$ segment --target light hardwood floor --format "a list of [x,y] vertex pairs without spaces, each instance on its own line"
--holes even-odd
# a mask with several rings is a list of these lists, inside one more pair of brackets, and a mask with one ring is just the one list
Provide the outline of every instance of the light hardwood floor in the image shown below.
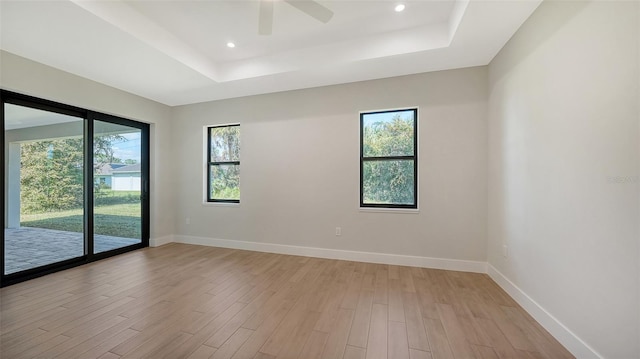
[[148,248],[4,288],[0,291],[1,309],[1,358],[234,358],[375,359],[488,358],[573,358],[570,354],[486,275],[273,254],[170,243],[158,248]]

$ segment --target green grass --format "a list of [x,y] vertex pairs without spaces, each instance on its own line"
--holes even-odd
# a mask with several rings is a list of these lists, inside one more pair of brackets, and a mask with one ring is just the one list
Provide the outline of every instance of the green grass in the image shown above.
[[103,206],[119,204],[132,203],[140,203],[140,191],[115,191],[108,189],[102,189],[94,193],[94,204],[97,206]]
[[[96,206],[94,210],[94,223],[95,233],[105,235],[130,238],[141,238],[141,207],[140,203],[126,203],[112,205]],[[74,209],[72,210],[21,215],[21,226],[41,228],[75,232],[83,232],[83,209]]]

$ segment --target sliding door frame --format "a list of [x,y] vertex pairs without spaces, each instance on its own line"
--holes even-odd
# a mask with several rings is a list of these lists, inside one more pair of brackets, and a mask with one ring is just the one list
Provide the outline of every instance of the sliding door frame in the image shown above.
[[[89,163],[93,163],[94,133],[94,121],[106,122],[139,129],[141,132],[141,192],[141,243],[139,243],[99,253],[94,253],[93,240],[89,240],[87,247],[88,255],[95,260],[106,258],[132,250],[149,246],[150,231],[149,178],[149,170],[150,166],[149,161],[149,125],[115,116],[92,111],[88,111],[87,131],[89,135],[85,141],[89,155]],[[92,190],[85,200],[85,232],[92,233],[87,230],[94,228],[94,194]],[[94,182],[92,168],[91,175],[85,177],[85,186],[93,189]],[[94,238],[85,236],[85,240]]]
[[[5,103],[76,117],[83,120],[84,152],[83,180],[84,202],[84,255],[82,256],[10,274],[5,274],[5,232],[4,227],[1,235],[0,252],[0,287],[3,287],[109,257],[149,246],[150,228],[150,219],[149,145],[149,125],[147,124],[52,101],[0,89],[0,119],[2,123],[3,136],[5,136]],[[140,129],[141,135],[141,242],[132,245],[94,254],[94,204],[93,151],[94,121],[102,121]],[[2,196],[4,207],[7,202],[5,195],[7,187],[5,163],[1,169],[3,187]],[[0,150],[0,154],[6,162],[5,145],[4,140]]]

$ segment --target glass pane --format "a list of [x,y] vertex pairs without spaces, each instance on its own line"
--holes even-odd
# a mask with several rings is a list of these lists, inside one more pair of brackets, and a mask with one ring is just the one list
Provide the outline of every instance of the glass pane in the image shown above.
[[210,198],[217,200],[240,200],[240,190],[239,186],[240,170],[238,165],[212,165],[210,168],[210,178],[211,182],[210,187]]
[[142,213],[141,192],[141,130],[136,128],[94,120],[94,254],[139,243],[142,237],[141,229],[142,225],[141,217]]
[[363,171],[363,200],[364,204],[391,204],[414,205],[414,160],[390,160],[388,161],[368,161],[364,162]]
[[7,151],[5,161],[7,192],[5,206],[5,261],[4,274],[10,274],[77,257],[84,256],[83,211],[84,202],[83,173],[84,158],[83,153],[83,119],[11,104],[5,104],[5,142]]
[[379,113],[363,114],[362,120],[363,142],[363,153],[364,157],[405,156],[414,156],[414,129],[415,123],[413,110],[402,111]]
[[210,129],[210,136],[211,146],[210,151],[210,162],[222,162],[239,161],[240,141],[240,126],[226,126],[224,127],[215,127]]

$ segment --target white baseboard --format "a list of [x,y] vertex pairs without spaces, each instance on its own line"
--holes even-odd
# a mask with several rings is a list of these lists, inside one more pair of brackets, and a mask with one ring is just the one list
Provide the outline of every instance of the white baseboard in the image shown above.
[[520,305],[556,339],[577,358],[584,359],[590,358],[599,359],[604,358],[578,337],[574,333],[548,312],[528,295],[494,267],[490,264],[487,264],[487,274]]
[[220,247],[274,253],[354,261],[384,264],[410,266],[479,273],[486,273],[486,262],[449,259],[425,257],[378,253],[331,249],[266,243],[219,239],[204,237],[200,237],[180,235],[175,235],[173,241],[181,243]]
[[149,246],[152,247],[157,247],[170,243],[174,242],[174,239],[172,235],[167,235],[169,236],[165,236],[156,238],[151,238],[149,241]]

